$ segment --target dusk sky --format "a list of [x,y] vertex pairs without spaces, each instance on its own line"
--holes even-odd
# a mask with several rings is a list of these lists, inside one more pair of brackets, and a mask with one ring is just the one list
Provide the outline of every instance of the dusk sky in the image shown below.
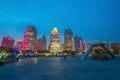
[[105,40],[111,42],[119,42],[120,44],[120,0],[0,0],[0,41],[1,41],[3,36],[10,36],[14,38],[15,40],[22,39],[23,39],[24,32],[26,27],[29,25],[33,25],[37,28],[38,32],[38,38],[40,38],[44,33],[47,37],[47,38],[49,42],[49,38],[52,28],[57,27],[60,32],[61,36],[61,42],[63,42],[64,29],[69,28],[73,31],[74,36],[80,36],[82,37],[84,42],[97,41]]

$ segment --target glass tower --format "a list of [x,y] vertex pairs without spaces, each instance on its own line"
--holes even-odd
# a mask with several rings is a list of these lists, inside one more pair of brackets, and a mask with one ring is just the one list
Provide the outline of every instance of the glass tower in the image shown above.
[[72,51],[73,49],[73,34],[71,30],[72,29],[66,29],[64,33],[64,42],[65,50]]

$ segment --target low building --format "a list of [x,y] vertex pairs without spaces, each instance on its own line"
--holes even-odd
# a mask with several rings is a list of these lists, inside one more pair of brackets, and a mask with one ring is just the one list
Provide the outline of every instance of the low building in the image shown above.
[[1,44],[2,47],[6,47],[14,49],[13,48],[15,40],[12,38],[8,36],[7,37],[3,37]]

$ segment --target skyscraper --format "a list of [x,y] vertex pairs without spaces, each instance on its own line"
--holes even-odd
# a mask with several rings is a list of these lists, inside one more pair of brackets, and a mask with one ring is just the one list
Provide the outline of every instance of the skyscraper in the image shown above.
[[72,29],[66,29],[64,33],[64,42],[65,50],[69,50],[72,51],[73,49],[73,34],[71,30]]
[[46,37],[45,36],[41,36],[43,37],[39,39],[38,38],[36,46],[36,50],[40,50],[41,51],[46,50]]
[[22,47],[22,50],[30,50],[34,51],[35,50],[35,46],[37,34],[37,31],[35,27],[33,26],[28,26],[26,29],[24,36]]
[[1,46],[6,47],[13,48],[14,44],[14,41],[16,41],[12,38],[8,36],[9,37],[3,37],[1,44]]
[[82,39],[83,38],[75,36],[74,39],[74,50],[77,51],[82,51],[83,50],[83,46]]
[[17,43],[15,47],[18,51],[22,50],[22,46],[23,40],[17,40]]
[[60,52],[61,51],[60,44],[60,34],[57,28],[53,28],[52,33],[51,31],[50,44],[50,51],[52,54],[56,54]]

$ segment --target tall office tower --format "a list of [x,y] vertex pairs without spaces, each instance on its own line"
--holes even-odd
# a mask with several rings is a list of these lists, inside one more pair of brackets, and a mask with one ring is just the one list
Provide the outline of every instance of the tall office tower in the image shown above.
[[17,40],[17,43],[15,47],[18,51],[21,51],[22,50],[22,46],[23,40]]
[[74,50],[77,51],[82,51],[83,50],[83,46],[82,39],[83,38],[75,36],[74,39]]
[[1,44],[1,46],[6,47],[13,48],[15,40],[12,38],[8,36],[9,37],[3,37]]
[[35,27],[33,26],[28,26],[26,29],[24,36],[22,47],[22,50],[28,50],[35,51],[36,39],[37,35],[37,31]]
[[46,50],[46,37],[45,36],[41,36],[43,37],[39,39],[38,38],[36,46],[36,50],[42,51]]
[[60,34],[57,28],[53,28],[52,33],[51,31],[50,44],[50,51],[52,54],[56,54],[60,52],[61,51],[60,42]]
[[72,51],[74,46],[73,45],[73,34],[71,30],[72,29],[66,29],[64,33],[64,40],[65,50],[71,50]]

